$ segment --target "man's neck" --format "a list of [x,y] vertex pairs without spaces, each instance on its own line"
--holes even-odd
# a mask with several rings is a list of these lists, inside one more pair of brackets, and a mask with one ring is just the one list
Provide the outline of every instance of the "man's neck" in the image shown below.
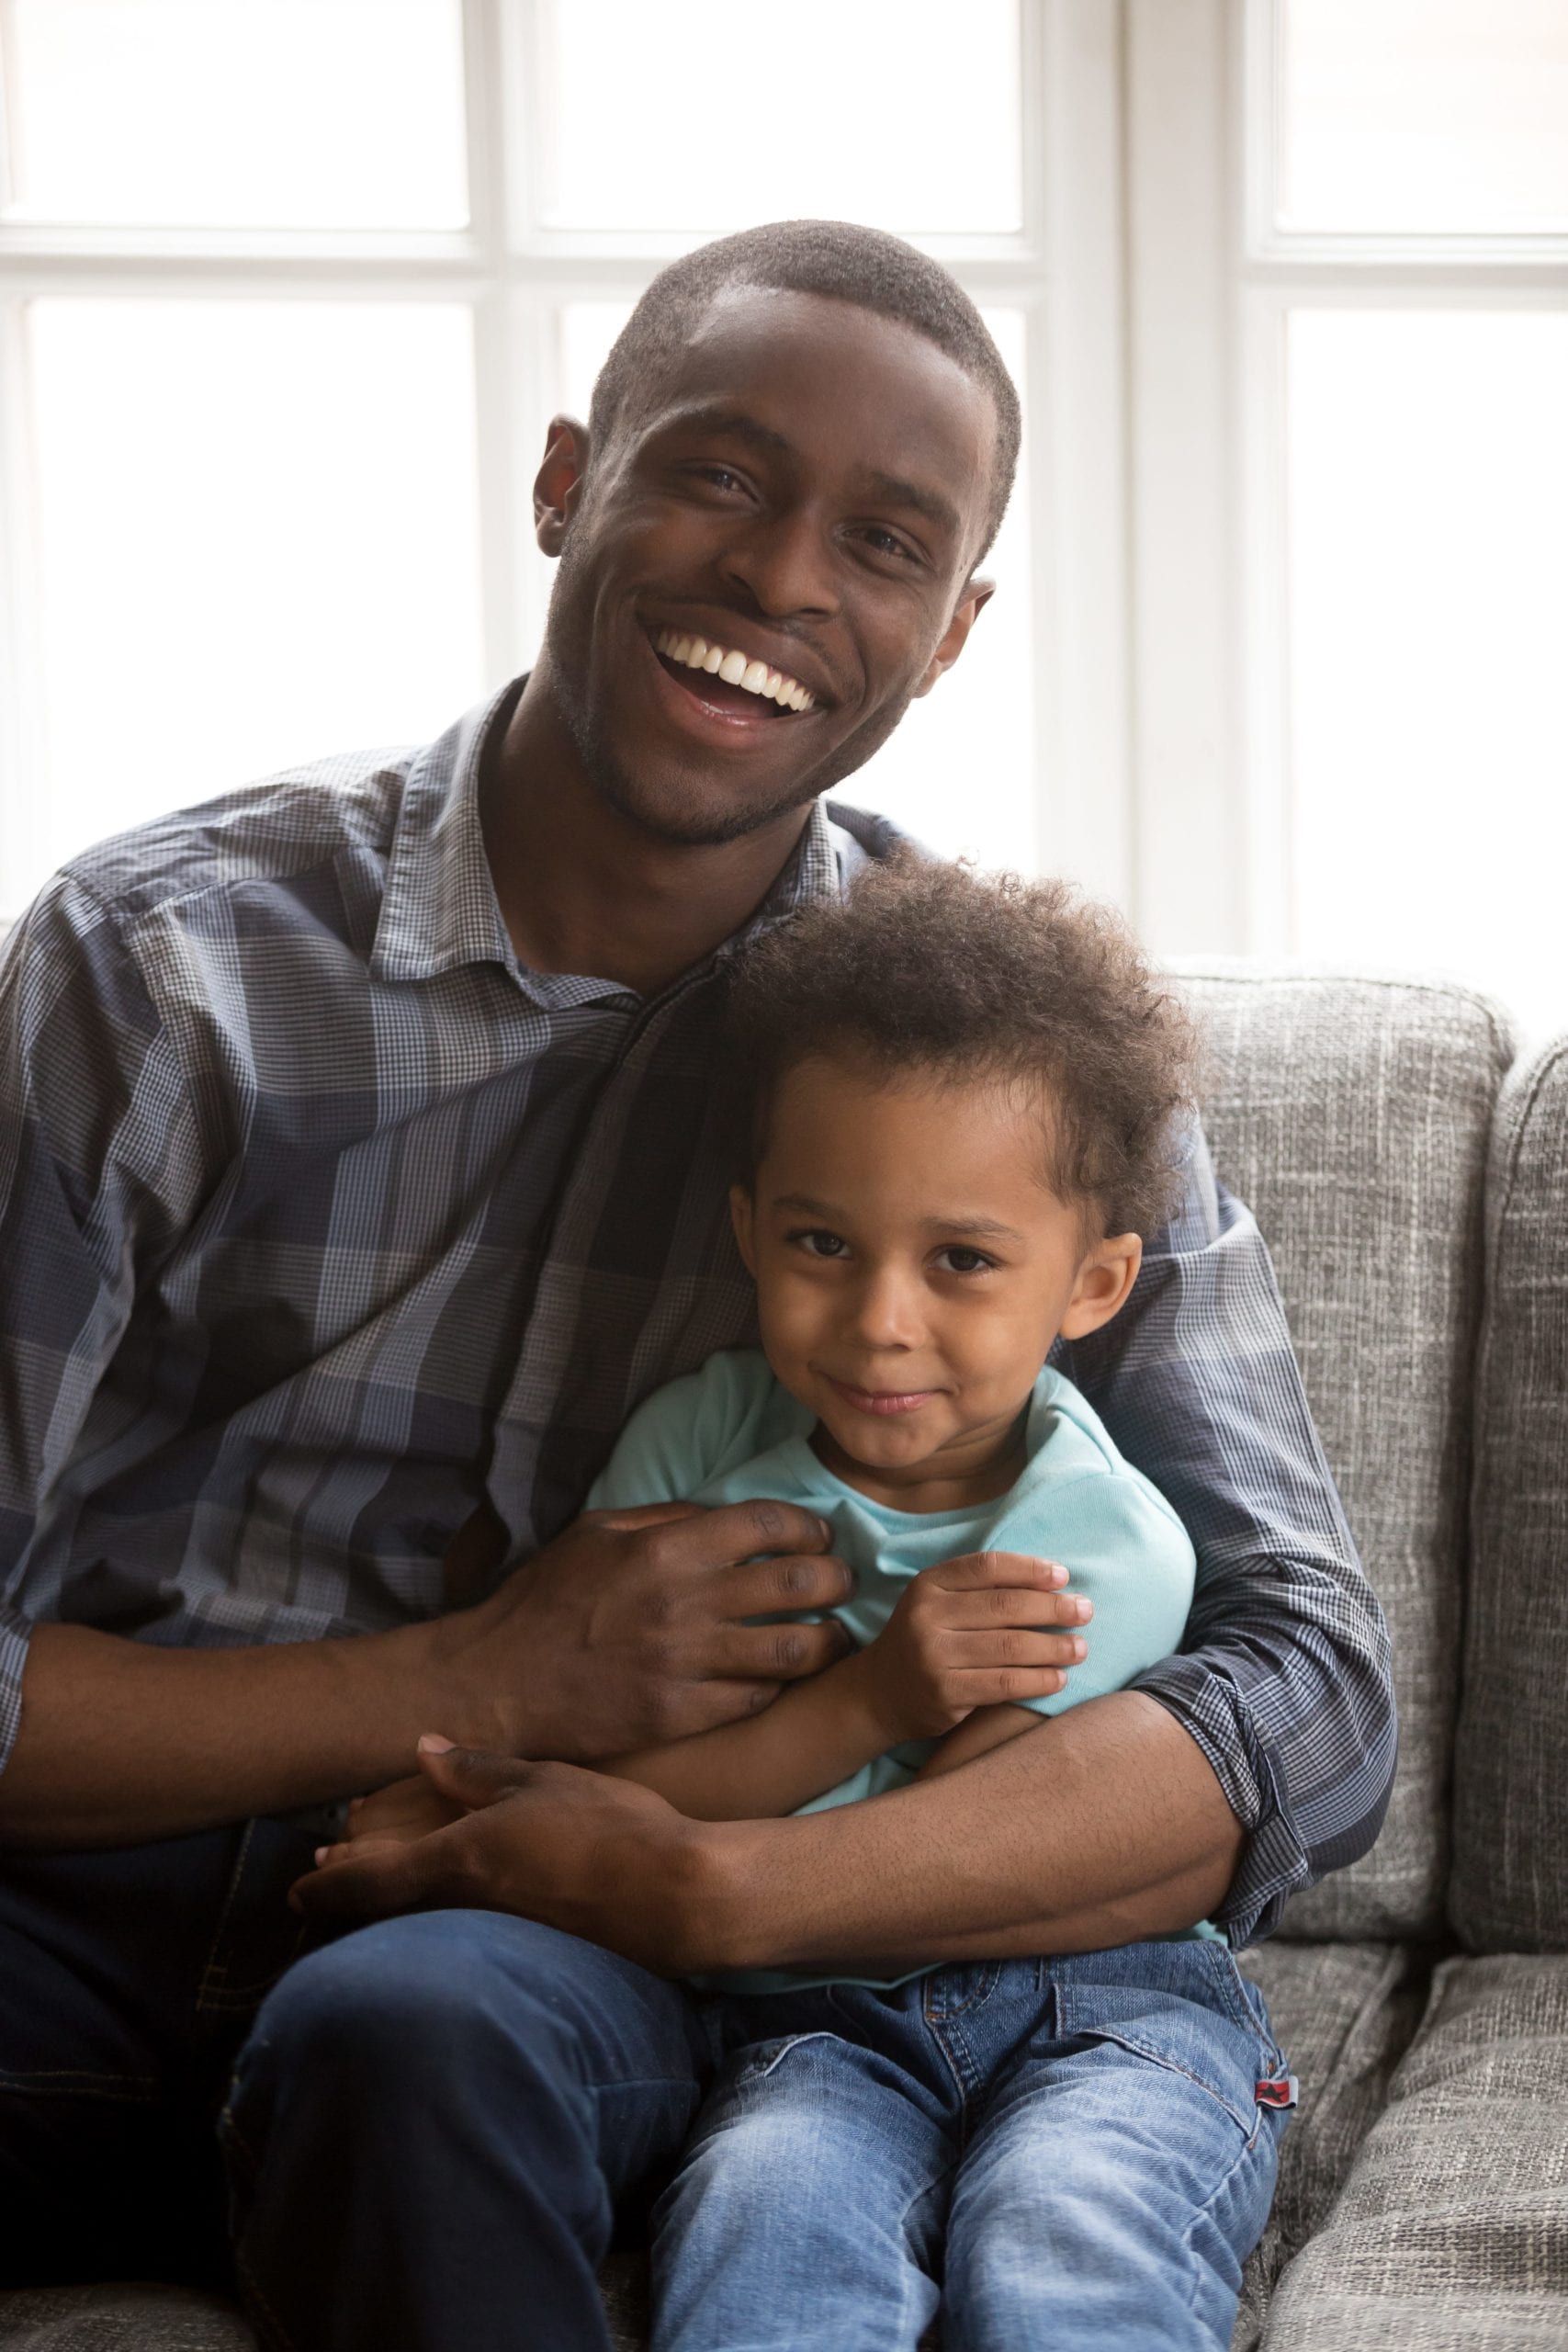
[[739,840],[712,847],[661,841],[617,811],[592,786],[558,711],[543,659],[525,684],[503,734],[488,753],[479,793],[485,846],[501,911],[518,958],[534,971],[598,976],[650,997],[705,958],[756,912],[798,843],[810,812],[800,808]]

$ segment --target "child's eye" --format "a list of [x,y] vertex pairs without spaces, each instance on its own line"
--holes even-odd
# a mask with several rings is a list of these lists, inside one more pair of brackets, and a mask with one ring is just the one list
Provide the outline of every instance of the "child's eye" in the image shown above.
[[791,1243],[818,1257],[833,1259],[846,1254],[848,1246],[841,1238],[827,1229],[813,1228],[800,1230],[788,1236]]
[[996,1261],[976,1250],[959,1245],[953,1245],[940,1253],[947,1270],[963,1276],[994,1269]]

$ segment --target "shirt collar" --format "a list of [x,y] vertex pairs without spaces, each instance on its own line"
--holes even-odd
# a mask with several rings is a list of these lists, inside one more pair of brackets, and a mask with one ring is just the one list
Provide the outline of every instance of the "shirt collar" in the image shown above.
[[[554,1000],[563,987],[574,1001],[604,993],[610,983],[529,973],[517,963],[496,898],[480,826],[478,789],[484,752],[498,729],[504,730],[524,681],[518,678],[412,757],[389,858],[382,907],[371,951],[372,975],[389,981],[419,980],[467,965],[494,961],[504,967],[530,992]],[[746,924],[716,952],[722,960],[763,931],[807,904],[838,897],[861,852],[856,840],[820,800],[813,802],[797,844],[765,898]]]
[[389,858],[383,901],[369,960],[374,977],[393,981],[422,979],[464,965],[496,961],[515,973],[516,962],[496,898],[480,827],[477,789],[483,753],[495,729],[507,724],[522,682],[515,679],[414,755],[409,768]]

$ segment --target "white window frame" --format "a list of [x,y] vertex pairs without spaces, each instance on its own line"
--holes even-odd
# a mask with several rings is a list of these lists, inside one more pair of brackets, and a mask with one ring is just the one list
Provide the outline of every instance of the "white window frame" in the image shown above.
[[[660,264],[691,240],[654,234],[561,232],[540,219],[539,161],[547,134],[544,13],[534,0],[462,0],[470,221],[464,230],[422,232],[107,229],[0,220],[0,511],[7,519],[0,558],[0,914],[15,913],[5,885],[14,816],[42,764],[36,622],[39,576],[26,386],[26,306],[39,297],[460,300],[470,308],[474,327],[484,663],[495,682],[523,667],[540,639],[547,582],[532,547],[531,488],[537,453],[522,436],[559,404],[557,308],[570,300],[632,300]],[[1134,888],[1126,625],[1121,141],[1122,0],[1021,0],[1023,220],[1019,234],[922,239],[978,300],[1019,308],[1026,320],[1038,831],[1044,861],[1132,905]],[[0,192],[6,187],[3,111],[0,115]]]
[[1301,307],[1529,310],[1568,306],[1568,239],[1559,235],[1304,234],[1276,230],[1273,182],[1280,121],[1280,0],[1127,0],[1127,79],[1130,524],[1136,913],[1151,943],[1164,951],[1294,956],[1286,550],[1284,329],[1288,312]]

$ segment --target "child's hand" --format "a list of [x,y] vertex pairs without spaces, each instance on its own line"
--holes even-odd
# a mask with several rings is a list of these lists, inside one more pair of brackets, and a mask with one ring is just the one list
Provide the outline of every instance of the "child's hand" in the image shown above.
[[366,1839],[407,1844],[462,1817],[463,1809],[440,1794],[424,1775],[419,1773],[351,1802],[344,1836],[347,1844],[357,1844]]
[[907,1739],[941,1736],[964,1720],[976,1708],[1054,1695],[1064,1687],[1067,1669],[1083,1659],[1087,1645],[1077,1634],[1056,1630],[1088,1623],[1093,1609],[1087,1598],[1061,1590],[1069,1572],[1055,1563],[1014,1554],[987,1553],[962,1556],[925,1570],[910,1582],[880,1635],[835,1673],[853,1673],[893,1745]]

